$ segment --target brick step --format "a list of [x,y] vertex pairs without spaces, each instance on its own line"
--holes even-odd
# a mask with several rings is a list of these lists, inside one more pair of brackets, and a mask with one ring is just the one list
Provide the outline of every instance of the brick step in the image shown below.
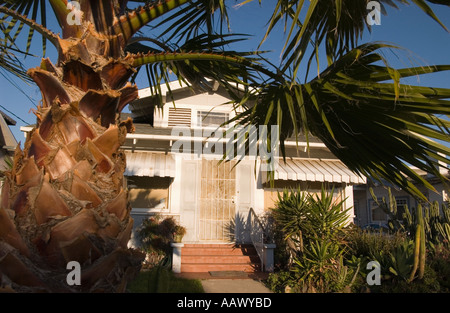
[[215,264],[207,263],[199,264],[181,263],[181,272],[198,272],[221,271],[237,271],[252,272],[256,272],[260,271],[260,267],[256,264]]
[[252,248],[226,248],[204,247],[183,247],[182,250],[182,255],[247,255],[245,256],[257,255],[256,249]]
[[217,244],[185,244],[181,250],[181,272],[198,272],[221,271],[234,271],[255,272],[260,271],[260,261],[256,251],[252,245]]
[[220,248],[227,249],[225,248],[232,249],[239,249],[243,248],[244,249],[249,248],[253,248],[253,245],[249,244],[242,244],[238,245],[234,244],[201,244],[189,243],[185,243],[184,246],[184,248],[194,248],[198,247],[211,248]]
[[258,263],[260,258],[256,255],[250,255],[252,256],[246,255],[206,255],[202,254],[198,255],[185,255],[184,256],[182,252],[182,264],[185,263],[195,264],[196,263],[212,263],[216,264],[225,263],[234,264],[238,263],[245,264]]

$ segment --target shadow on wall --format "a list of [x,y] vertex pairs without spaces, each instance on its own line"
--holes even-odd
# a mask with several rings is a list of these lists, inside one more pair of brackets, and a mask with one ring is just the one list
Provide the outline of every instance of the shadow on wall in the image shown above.
[[225,223],[224,228],[224,232],[226,236],[228,241],[236,245],[243,244],[247,244],[251,242],[245,239],[249,238],[246,226],[247,222],[247,218],[241,214],[236,214],[235,219],[231,219]]
[[224,230],[229,242],[233,244],[235,249],[241,249],[242,255],[251,257],[250,258],[253,273],[254,272],[261,272],[261,262],[258,255],[249,238],[250,238],[249,231],[247,227],[247,223],[248,217],[242,214],[236,214],[236,218],[231,220],[224,225],[225,229]]
[[168,191],[170,186],[173,181],[173,178],[167,177],[141,177],[133,176],[127,178],[129,192],[130,198],[129,198],[131,206],[134,208],[149,208],[162,209],[167,208]]

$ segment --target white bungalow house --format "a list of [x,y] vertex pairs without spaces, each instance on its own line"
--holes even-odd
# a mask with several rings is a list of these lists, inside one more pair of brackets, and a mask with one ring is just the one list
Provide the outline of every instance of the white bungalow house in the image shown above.
[[[212,131],[225,121],[234,117],[235,113],[225,90],[218,88],[213,93],[186,87],[178,82],[171,82],[171,97],[165,85],[161,86],[164,104],[163,109],[154,109],[154,101],[149,88],[140,90],[138,99],[129,105],[136,131],[128,135],[123,147],[127,157],[126,173],[135,227],[139,226],[144,218],[156,213],[174,217],[188,230],[180,247],[175,248],[174,271],[189,272],[231,270],[251,270],[256,268],[269,271],[274,267],[266,250],[258,249],[263,266],[248,266],[255,257],[249,256],[252,246],[262,247],[250,234],[259,234],[255,216],[260,216],[274,206],[278,192],[285,188],[298,187],[309,192],[319,192],[323,183],[327,183],[330,188],[334,187],[335,197],[345,199],[346,208],[353,207],[353,185],[365,183],[365,179],[353,173],[327,149],[323,143],[311,137],[308,152],[306,148],[307,144],[300,139],[297,144],[294,139],[286,141],[286,164],[279,155],[273,174],[273,185],[268,181],[265,163],[251,155],[245,155],[239,164],[235,160],[219,163],[227,140],[207,137],[216,137]],[[242,253],[237,253],[236,249],[230,249],[230,245],[241,247]],[[348,221],[353,221],[354,216],[351,212]],[[224,252],[220,247],[227,248],[229,252]],[[223,136],[223,129],[217,132]],[[135,237],[129,243],[135,244]]]

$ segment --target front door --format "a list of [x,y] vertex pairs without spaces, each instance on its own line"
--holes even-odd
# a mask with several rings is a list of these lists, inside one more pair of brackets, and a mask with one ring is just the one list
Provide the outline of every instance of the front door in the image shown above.
[[235,220],[235,214],[236,178],[235,161],[223,162],[219,164],[217,160],[207,160],[203,159],[201,166],[201,185],[198,212],[198,238],[203,241],[219,241],[230,242],[234,240]]

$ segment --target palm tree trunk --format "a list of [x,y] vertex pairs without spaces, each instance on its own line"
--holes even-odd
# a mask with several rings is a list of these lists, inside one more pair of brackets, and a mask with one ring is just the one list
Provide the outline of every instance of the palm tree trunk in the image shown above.
[[[133,127],[131,120],[119,121],[119,113],[126,104],[137,98],[137,87],[126,82],[134,71],[129,60],[123,54],[123,44],[118,44],[122,35],[105,35],[97,32],[91,23],[84,23],[79,37],[73,36],[68,39],[59,39],[59,59],[56,66],[47,59],[43,60],[40,67],[27,71],[42,92],[42,102],[36,111],[37,121],[35,128],[28,134],[23,151],[18,147],[15,154],[13,169],[7,173],[2,194],[0,216],[0,290],[75,292],[117,292],[124,291],[127,282],[140,268],[144,255],[136,250],[126,248],[133,226],[128,199],[128,193],[123,175],[126,165],[125,156],[120,147]],[[66,279],[69,272],[67,266],[70,261],[77,261],[81,267],[81,285],[73,285]]]
[[[17,147],[12,171],[8,173],[3,191],[2,206],[4,210],[0,210],[0,232],[3,255],[0,264],[3,282],[9,281],[12,289],[62,291],[76,290],[89,291],[123,291],[128,276],[139,270],[142,254],[126,248],[133,225],[128,202],[128,194],[123,175],[126,166],[125,157],[120,148],[128,131],[132,129],[132,121],[119,122],[118,115],[120,107],[137,97],[137,88],[127,84],[118,89],[109,88],[121,86],[131,72],[124,70],[122,75],[117,74],[127,66],[120,62],[105,63],[101,66],[94,67],[77,60],[65,61],[61,67],[55,67],[48,60],[44,60],[40,68],[30,70],[29,74],[42,91],[43,101],[36,111],[37,125],[27,137],[23,151]],[[81,286],[68,286],[66,281],[67,265],[71,261],[78,261],[82,269]]]

